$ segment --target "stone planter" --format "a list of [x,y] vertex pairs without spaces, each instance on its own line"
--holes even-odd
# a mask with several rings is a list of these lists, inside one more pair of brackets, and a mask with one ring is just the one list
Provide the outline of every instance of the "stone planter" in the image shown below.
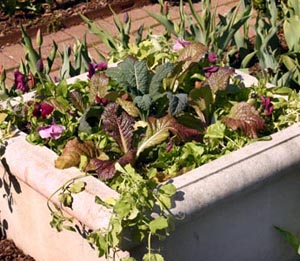
[[[300,232],[300,210],[298,206],[300,178],[298,172],[300,165],[300,128],[296,124],[273,135],[272,141],[257,142],[207,164],[173,180],[178,189],[172,211],[178,218],[176,229],[166,241],[156,242],[167,260],[290,260],[295,254],[274,229],[272,225],[278,225],[295,232]],[[76,168],[60,170],[54,168],[55,153],[44,147],[34,146],[26,142],[24,133],[20,133],[17,137],[10,139],[2,160],[0,183],[1,200],[0,205],[0,220],[7,237],[13,239],[18,246],[37,260],[90,260],[98,260],[97,253],[78,233],[65,231],[58,233],[49,226],[50,214],[46,204],[47,198],[67,180],[81,174]],[[105,198],[119,196],[115,192],[93,177],[86,177],[87,186],[85,191],[75,196],[72,210],[67,213],[87,229],[94,229],[107,226],[110,216],[110,211],[94,203],[95,194]],[[249,85],[256,80],[242,73],[238,74]],[[143,245],[130,250],[138,259]],[[127,252],[121,252],[119,257],[126,256]]]

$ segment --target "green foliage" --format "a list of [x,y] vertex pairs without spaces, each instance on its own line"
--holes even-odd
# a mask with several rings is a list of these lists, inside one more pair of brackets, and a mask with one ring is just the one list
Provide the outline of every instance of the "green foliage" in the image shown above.
[[[238,11],[238,7],[235,7],[224,16],[218,14],[219,21],[217,24],[217,15],[216,10],[212,10],[211,5],[211,1],[209,0],[202,1],[202,10],[200,15],[195,9],[191,0],[188,1],[189,7],[192,15],[185,14],[183,6],[183,1],[181,0],[179,8],[180,20],[178,24],[171,19],[168,12],[166,13],[162,7],[160,14],[148,12],[150,16],[157,20],[160,24],[164,26],[169,35],[174,35],[179,38],[199,42],[210,48],[208,49],[220,55],[223,55],[225,50],[229,48],[234,42],[234,38],[239,29],[248,21],[251,16],[251,7],[247,6],[240,15]],[[160,1],[161,6],[163,7],[164,1]],[[233,52],[239,51],[238,49]]]
[[283,5],[284,17],[284,21],[283,28],[286,41],[290,51],[298,52],[299,54],[300,50],[300,40],[299,42],[300,36],[299,24],[300,20],[300,14],[299,1],[295,0],[288,0],[286,5]]
[[295,251],[299,256],[300,254],[300,240],[295,235],[290,232],[283,229],[277,226],[273,227],[276,229],[287,242]]
[[50,9],[53,5],[52,1],[46,0],[2,0],[0,3],[0,9],[10,16],[13,16],[17,10],[20,10],[26,13],[31,13],[36,14],[36,15],[45,11],[46,7],[50,7]]

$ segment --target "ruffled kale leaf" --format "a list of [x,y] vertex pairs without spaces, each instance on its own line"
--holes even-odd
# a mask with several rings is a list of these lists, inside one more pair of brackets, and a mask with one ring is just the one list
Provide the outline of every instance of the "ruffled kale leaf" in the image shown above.
[[260,116],[258,111],[255,108],[255,107],[250,104],[246,102],[241,102],[236,104],[232,107],[230,112],[228,116],[222,118],[222,122],[227,126],[233,129],[234,130],[241,129],[245,135],[251,138],[257,138],[258,136],[258,132],[264,129],[264,119]]
[[169,113],[173,116],[174,116],[184,111],[188,103],[188,95],[184,93],[174,94],[170,92],[168,93],[169,105]]
[[149,73],[147,68],[146,61],[138,61],[131,58],[126,58],[123,62],[119,63],[117,67],[107,69],[106,74],[114,80],[121,86],[131,93],[135,96],[140,94],[144,94],[148,93],[149,87]]
[[161,65],[156,68],[155,73],[151,79],[151,81],[149,87],[149,94],[155,99],[158,94],[162,92],[162,86],[163,80],[169,76],[173,71],[175,67],[173,64],[169,63],[166,63]]
[[220,67],[217,71],[211,74],[207,80],[208,85],[209,85],[213,92],[214,93],[215,93],[219,90],[226,90],[227,86],[228,88],[230,76],[234,73],[234,69],[233,68],[225,67]]
[[126,153],[132,149],[132,142],[134,127],[133,127],[135,122],[134,118],[127,113],[121,109],[120,105],[116,103],[109,103],[105,108],[102,114],[102,127],[108,135],[114,138],[117,143],[123,152]]
[[157,99],[161,98],[161,96],[166,94],[163,88],[163,80],[171,74],[174,68],[174,64],[168,63],[164,64],[157,67],[154,72],[148,69],[146,61],[138,61],[131,58],[127,58],[116,67],[114,68],[109,68],[106,73],[113,80],[122,88],[124,88],[129,94],[133,100],[135,105],[142,111],[142,115],[146,116],[150,114],[151,109]]
[[68,141],[61,155],[56,159],[55,163],[55,167],[59,169],[63,169],[72,167],[76,167],[80,166],[81,156],[85,156],[89,159],[91,159],[97,157],[97,151],[95,146],[93,142],[91,141],[80,142],[77,138]]
[[153,101],[150,95],[148,94],[147,94],[140,96],[136,96],[133,101],[134,101],[134,104],[140,109],[144,112],[148,112],[150,109]]

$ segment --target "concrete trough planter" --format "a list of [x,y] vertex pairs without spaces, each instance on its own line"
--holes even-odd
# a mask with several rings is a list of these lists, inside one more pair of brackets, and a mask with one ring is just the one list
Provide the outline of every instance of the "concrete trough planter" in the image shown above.
[[[178,189],[172,211],[178,218],[176,229],[166,241],[155,242],[167,260],[290,260],[296,256],[293,251],[274,229],[272,225],[278,225],[294,232],[300,232],[300,210],[298,202],[300,195],[300,127],[296,124],[273,135],[271,141],[263,141],[254,143],[172,180]],[[8,238],[13,239],[18,246],[37,260],[53,261],[58,260],[99,260],[97,251],[90,246],[80,234],[68,231],[56,232],[49,224],[51,219],[46,200],[62,185],[68,180],[79,175],[80,171],[75,168],[60,170],[54,168],[55,153],[44,147],[30,145],[22,132],[15,137],[9,140],[1,163],[0,190],[1,195],[0,208],[0,216],[1,228]],[[80,225],[84,225],[85,229],[94,229],[107,226],[111,214],[106,208],[94,204],[95,195],[105,198],[118,197],[117,193],[93,177],[86,177],[86,190],[74,196],[73,210],[68,212]],[[256,80],[242,73],[238,73],[246,84],[250,85]],[[138,257],[143,246],[139,246],[129,251]],[[128,256],[128,252],[119,252],[118,258]]]

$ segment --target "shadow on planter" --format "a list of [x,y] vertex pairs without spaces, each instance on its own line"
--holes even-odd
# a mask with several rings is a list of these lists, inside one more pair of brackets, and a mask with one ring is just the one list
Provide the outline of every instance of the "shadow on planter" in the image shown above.
[[[18,194],[22,192],[20,184],[17,179],[11,172],[8,164],[5,157],[4,157],[2,158],[1,159],[1,163],[3,167],[3,173],[1,177],[0,178],[0,190],[3,186],[3,190],[4,194],[1,196],[6,199],[7,199],[7,203],[10,211],[12,214],[13,210],[13,194],[14,192]],[[5,147],[1,147],[1,155],[4,155],[5,151]]]

